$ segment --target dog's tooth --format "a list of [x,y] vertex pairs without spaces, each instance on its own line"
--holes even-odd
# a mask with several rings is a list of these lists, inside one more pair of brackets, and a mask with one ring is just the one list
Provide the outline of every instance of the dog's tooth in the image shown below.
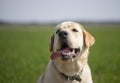
[[75,53],[75,49],[72,49],[72,53]]

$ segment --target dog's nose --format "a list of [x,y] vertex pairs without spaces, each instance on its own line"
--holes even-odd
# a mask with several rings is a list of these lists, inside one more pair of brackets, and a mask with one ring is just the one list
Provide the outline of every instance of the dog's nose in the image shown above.
[[60,31],[59,34],[58,34],[60,38],[67,38],[68,33],[65,31]]

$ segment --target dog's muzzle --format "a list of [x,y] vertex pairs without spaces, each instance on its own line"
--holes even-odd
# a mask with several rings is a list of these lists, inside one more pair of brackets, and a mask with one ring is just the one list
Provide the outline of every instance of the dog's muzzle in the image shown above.
[[59,50],[58,48],[57,51],[58,52],[53,52],[50,57],[52,60],[53,60],[58,57],[61,57],[62,60],[68,61],[70,59],[75,58],[78,54],[79,52],[80,54],[80,48],[71,48],[68,44],[68,39],[67,41],[68,37],[68,32],[66,31],[58,31],[57,33],[59,38],[60,46]]

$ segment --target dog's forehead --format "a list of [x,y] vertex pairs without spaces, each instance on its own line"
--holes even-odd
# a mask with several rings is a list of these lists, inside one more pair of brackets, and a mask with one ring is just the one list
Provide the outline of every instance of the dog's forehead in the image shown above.
[[81,27],[78,23],[70,22],[64,22],[62,23],[58,25],[57,25],[56,29],[69,29],[67,30],[72,29],[76,29],[80,31],[82,31]]

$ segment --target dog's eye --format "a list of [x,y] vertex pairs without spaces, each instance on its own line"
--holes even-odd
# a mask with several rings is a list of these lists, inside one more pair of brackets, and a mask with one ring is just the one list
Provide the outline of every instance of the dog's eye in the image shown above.
[[78,30],[76,29],[72,29],[73,32],[78,32]]
[[59,30],[57,30],[56,33],[57,34],[61,31]]

